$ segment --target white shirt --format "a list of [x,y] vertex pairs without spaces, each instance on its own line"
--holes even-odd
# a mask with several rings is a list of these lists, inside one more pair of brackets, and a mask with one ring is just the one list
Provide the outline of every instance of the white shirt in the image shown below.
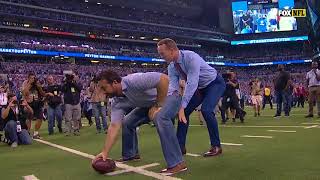
[[0,105],[2,106],[6,106],[8,104],[7,93],[0,93]]
[[[308,72],[306,78],[307,80],[308,78],[308,87],[315,86],[320,86],[320,80],[319,82],[316,78],[316,75],[313,71],[315,70],[312,70]],[[320,70],[318,69],[317,68],[316,72],[318,75],[319,77],[320,75]]]

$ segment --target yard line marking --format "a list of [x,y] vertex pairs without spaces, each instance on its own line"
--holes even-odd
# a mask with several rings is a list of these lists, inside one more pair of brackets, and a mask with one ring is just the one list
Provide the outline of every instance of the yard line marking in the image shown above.
[[248,135],[244,135],[240,137],[254,138],[263,138],[270,139],[274,137],[272,136],[260,136]]
[[309,122],[307,123],[302,123],[300,124],[311,125],[320,125],[320,123],[318,122]]
[[242,146],[243,144],[229,143],[221,143],[222,145],[233,146]]
[[24,180],[39,180],[37,177],[32,174],[32,175],[23,176]]
[[[246,125],[241,126],[237,125],[239,126],[225,125],[220,125],[220,127],[233,128],[304,128],[309,126],[289,126],[291,125],[287,126],[275,126],[273,125],[259,126],[254,125],[250,126],[244,126]],[[200,125],[188,125],[191,127],[203,127]]]
[[[121,174],[131,172],[130,170],[120,170],[116,171],[104,174],[107,175],[112,176]],[[137,167],[135,168],[139,168],[144,169],[160,165],[159,163],[151,163],[153,164],[149,164]]]
[[290,133],[295,133],[298,131],[294,131],[280,130],[266,130],[269,132],[277,132]]
[[[157,173],[150,171],[145,170],[140,168],[138,168],[121,163],[117,162],[116,161],[116,166],[120,168],[132,171],[139,174],[151,177],[156,179],[163,180],[177,180],[180,178],[178,178],[167,176]],[[57,148],[61,150],[75,154],[86,158],[93,159],[94,159],[95,156],[90,154],[85,153],[80,151],[69,148],[59,145],[46,141],[38,139],[35,139],[35,141]]]
[[195,157],[199,157],[202,156],[198,154],[186,153],[187,156]]
[[318,125],[312,125],[314,126],[310,126],[303,128],[305,129],[309,129],[314,128],[320,126]]

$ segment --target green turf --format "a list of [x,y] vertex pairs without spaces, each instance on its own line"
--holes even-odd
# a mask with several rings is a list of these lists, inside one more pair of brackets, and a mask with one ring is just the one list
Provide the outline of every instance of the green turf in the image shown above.
[[[197,157],[185,157],[189,171],[175,176],[184,179],[213,179],[224,180],[237,179],[241,180],[256,179],[260,180],[269,179],[279,179],[283,180],[288,179],[320,179],[320,166],[318,165],[320,161],[320,145],[319,141],[320,133],[319,128],[305,129],[302,127],[290,128],[286,127],[260,128],[238,127],[241,126],[263,126],[267,125],[278,126],[312,126],[300,124],[307,122],[320,123],[319,119],[315,118],[311,119],[305,119],[304,116],[308,109],[293,109],[291,117],[275,119],[272,117],[274,110],[267,109],[263,112],[261,117],[254,118],[251,109],[247,108],[248,113],[245,124],[228,122],[226,126],[220,126],[220,134],[222,142],[245,144],[242,146],[223,146],[223,155],[218,157],[209,158]],[[65,180],[106,179],[112,178],[97,174],[90,166],[90,160],[73,154],[69,153],[35,142],[29,146],[20,146],[16,149],[12,149],[6,145],[0,143],[0,162],[1,180],[22,179],[22,176],[33,174],[42,180],[50,179]],[[101,150],[104,139],[104,134],[95,134],[95,127],[84,127],[81,131],[81,136],[77,137],[73,136],[69,137],[65,137],[61,134],[57,134],[53,136],[48,136],[46,129],[47,124],[44,122],[41,133],[45,140],[91,154],[97,154]],[[142,160],[138,162],[132,162],[128,165],[137,166],[158,162],[161,165],[147,169],[156,172],[165,167],[158,136],[155,128],[145,125],[139,130],[139,144]],[[187,146],[187,152],[200,154],[209,149],[209,142],[208,133],[205,126],[189,127]],[[135,173],[128,173],[112,177],[114,179],[152,179]],[[121,154],[121,137],[111,152],[111,158],[119,158]],[[273,136],[273,139],[250,138],[242,138],[241,135],[250,135]],[[287,130],[293,130],[298,131],[295,133],[268,132],[268,129]],[[194,113],[191,120],[191,124],[198,125],[198,121]]]

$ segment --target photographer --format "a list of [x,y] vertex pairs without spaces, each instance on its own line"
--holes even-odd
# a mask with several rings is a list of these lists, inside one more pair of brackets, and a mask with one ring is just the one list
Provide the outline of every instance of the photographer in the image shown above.
[[62,106],[61,108],[62,100],[62,95],[61,86],[55,83],[53,76],[49,75],[47,78],[47,81],[48,85],[46,88],[48,107],[48,129],[49,135],[52,135],[54,133],[54,129],[53,129],[55,122],[55,120],[57,120],[59,132],[62,133]]
[[66,131],[66,136],[68,136],[72,134],[72,133],[77,136],[81,135],[80,134],[79,128],[81,116],[81,115],[80,94],[82,89],[81,83],[77,82],[78,78],[74,73],[69,73],[65,74],[65,82],[62,87],[62,91],[64,94],[65,111]]
[[4,130],[6,139],[8,139],[10,144],[14,148],[18,146],[18,144],[31,144],[32,142],[31,138],[27,130],[27,125],[26,123],[27,117],[33,114],[33,112],[32,108],[28,105],[27,101],[24,100],[20,103],[18,103],[17,98],[14,94],[9,94],[8,97],[9,103],[7,107],[2,109],[2,111],[1,116],[4,121]]
[[95,77],[94,77],[90,84],[90,86],[89,90],[92,94],[91,98],[92,106],[93,113],[95,118],[97,133],[101,133],[102,132],[101,128],[100,115],[102,120],[103,130],[106,134],[107,132],[107,121],[106,117],[107,115],[107,111],[106,107],[108,100],[104,92],[98,84],[98,83]]
[[239,85],[235,78],[236,76],[234,72],[228,72],[222,75],[226,82],[226,89],[223,96],[222,101],[221,111],[222,123],[224,124],[226,123],[226,119],[225,114],[226,116],[226,110],[229,108],[235,109],[238,112],[239,116],[240,119],[243,124],[244,121],[245,111],[242,110],[239,105],[239,99],[236,93],[236,89],[239,88]]
[[23,99],[25,99],[33,110],[33,116],[28,117],[27,124],[29,132],[31,128],[31,122],[32,120],[36,120],[33,137],[35,139],[40,139],[39,130],[41,126],[44,117],[43,116],[43,105],[44,107],[43,99],[45,95],[45,92],[44,92],[42,87],[36,77],[34,73],[29,73],[28,78],[28,79],[23,82],[22,87],[22,93]]

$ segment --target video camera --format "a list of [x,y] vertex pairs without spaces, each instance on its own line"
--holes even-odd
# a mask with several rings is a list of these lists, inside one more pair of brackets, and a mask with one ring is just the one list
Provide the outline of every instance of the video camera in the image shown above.
[[65,82],[70,82],[70,83],[74,81],[75,76],[74,76],[72,71],[63,71],[63,73],[65,76]]

